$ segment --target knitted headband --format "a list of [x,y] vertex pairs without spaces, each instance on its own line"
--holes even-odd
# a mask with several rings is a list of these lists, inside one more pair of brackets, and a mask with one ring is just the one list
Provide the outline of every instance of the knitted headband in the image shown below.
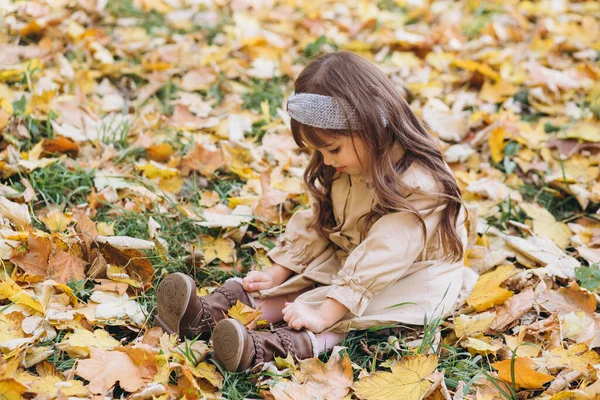
[[[352,109],[352,107],[345,99],[338,99],[338,101],[332,97],[309,93],[293,93],[289,98],[287,104],[287,110],[291,117],[303,124],[323,129],[337,129],[342,130],[346,129],[357,130],[361,130],[361,125]],[[387,126],[387,120],[382,109],[378,106],[384,126]],[[340,107],[339,103],[343,106],[344,110]]]

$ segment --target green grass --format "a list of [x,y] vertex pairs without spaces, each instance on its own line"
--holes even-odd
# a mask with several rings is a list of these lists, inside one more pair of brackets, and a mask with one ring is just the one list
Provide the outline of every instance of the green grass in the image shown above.
[[244,101],[243,106],[244,109],[251,109],[260,113],[261,111],[261,103],[267,99],[269,102],[269,110],[272,118],[277,115],[276,109],[280,107],[284,97],[282,85],[284,88],[289,78],[285,77],[275,77],[272,79],[261,79],[251,78],[251,82],[252,86],[250,91],[242,96]]
[[584,212],[581,207],[576,198],[572,195],[563,191],[546,186],[539,187],[530,183],[525,183],[519,188],[519,192],[523,195],[524,200],[530,202],[534,202],[545,208],[559,221],[564,221]]
[[93,188],[93,183],[94,171],[87,171],[79,167],[69,168],[59,161],[52,164],[44,168],[34,170],[28,175],[15,175],[8,180],[9,184],[16,190],[22,191],[26,188],[18,181],[23,177],[28,178],[33,188],[39,199],[34,205],[34,207],[51,204],[59,206],[67,205],[71,207],[79,204],[88,202],[88,197]]
[[105,9],[116,18],[134,18],[138,20],[137,26],[144,27],[149,34],[155,33],[158,30],[164,29],[167,25],[167,23],[164,16],[154,9],[149,12],[146,12],[135,6],[132,0],[108,0],[107,4]]

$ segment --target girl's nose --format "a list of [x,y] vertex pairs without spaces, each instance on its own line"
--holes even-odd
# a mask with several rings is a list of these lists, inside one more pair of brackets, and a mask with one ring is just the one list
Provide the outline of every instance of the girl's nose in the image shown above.
[[327,156],[323,156],[323,160],[325,165],[329,166],[333,165],[333,159]]

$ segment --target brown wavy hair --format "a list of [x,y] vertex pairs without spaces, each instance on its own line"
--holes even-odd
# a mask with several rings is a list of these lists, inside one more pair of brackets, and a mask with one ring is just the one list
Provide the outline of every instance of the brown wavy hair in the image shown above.
[[[360,160],[364,173],[373,183],[377,200],[372,210],[366,214],[361,235],[362,241],[372,225],[382,216],[396,212],[407,212],[415,215],[421,226],[425,247],[427,238],[427,230],[423,217],[405,198],[412,193],[435,197],[439,200],[436,205],[446,204],[441,221],[441,236],[445,259],[455,262],[463,259],[463,244],[455,226],[463,203],[460,189],[453,175],[446,165],[435,138],[426,129],[394,86],[393,82],[380,70],[366,59],[350,52],[339,52],[320,56],[310,62],[295,81],[295,93],[311,93],[333,97],[346,112],[340,99],[349,103],[362,129],[357,131],[322,129],[303,124],[292,118],[291,129],[296,143],[304,149],[307,143],[315,147],[324,147],[330,144],[330,138],[341,135],[361,138],[368,150],[366,160]],[[332,232],[335,222],[330,194],[336,171],[334,167],[325,165],[320,151],[314,151],[304,174],[304,180],[315,202],[315,215],[309,225],[326,238]],[[406,185],[400,178],[413,162],[419,163],[432,174],[444,192],[429,193]],[[396,142],[404,148],[404,155],[399,161],[395,159],[393,149]],[[388,120],[387,128],[383,123],[379,106]]]

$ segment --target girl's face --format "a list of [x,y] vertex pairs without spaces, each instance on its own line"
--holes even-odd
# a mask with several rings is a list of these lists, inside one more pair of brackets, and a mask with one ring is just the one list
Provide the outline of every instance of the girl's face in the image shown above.
[[340,135],[334,138],[328,146],[316,148],[322,155],[326,165],[335,167],[338,172],[345,172],[352,175],[362,174],[363,170],[361,163],[366,159],[367,152],[365,144],[359,137],[345,136]]

